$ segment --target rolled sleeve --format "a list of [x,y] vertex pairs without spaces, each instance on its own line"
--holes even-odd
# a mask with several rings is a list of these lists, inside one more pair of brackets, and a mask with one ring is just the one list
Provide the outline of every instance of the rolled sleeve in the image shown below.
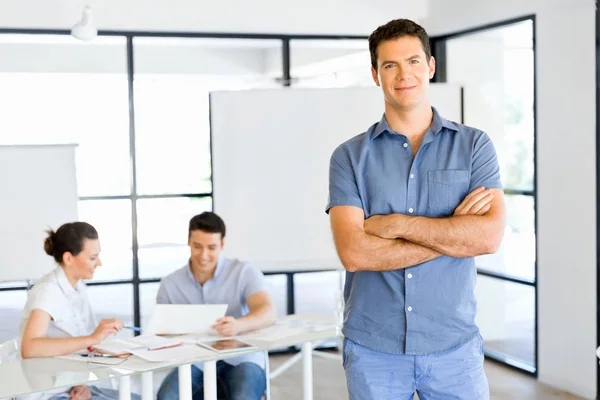
[[363,205],[360,196],[354,172],[349,153],[342,145],[335,150],[330,159],[329,174],[329,196],[326,210],[327,214],[332,207],[344,205],[349,206],[354,206],[362,209]]
[[470,187],[469,192],[470,192],[479,187],[483,186],[486,188],[503,188],[500,175],[500,171],[495,148],[491,140],[487,134],[481,132],[481,134],[475,141],[472,164]]
[[268,292],[268,286],[265,278],[263,273],[257,268],[251,265],[247,264],[244,266],[244,270],[241,276],[242,282],[241,281],[242,293],[243,301],[246,302],[249,297],[255,294],[263,291]]
[[64,306],[60,301],[64,296],[57,285],[48,283],[41,283],[31,295],[32,296],[30,306],[31,311],[38,309],[47,313],[54,319],[60,319]]
[[159,289],[157,293],[157,304],[172,304],[172,302],[169,297],[167,288],[168,284],[164,279],[163,279],[160,285]]

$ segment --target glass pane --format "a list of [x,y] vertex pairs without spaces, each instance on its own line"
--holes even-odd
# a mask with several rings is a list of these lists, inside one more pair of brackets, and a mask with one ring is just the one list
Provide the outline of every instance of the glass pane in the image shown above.
[[193,216],[212,209],[212,198],[186,198],[142,199],[137,201],[138,213],[138,231],[140,278],[159,278],[183,266],[189,258],[189,249],[187,245],[187,240],[189,221]]
[[533,26],[531,21],[525,21],[513,25],[464,36],[447,41],[447,82],[464,85],[464,109],[465,123],[487,132],[493,140],[498,154],[503,182],[506,188],[526,190],[533,190],[534,162],[534,75]]
[[329,272],[303,273],[295,274],[295,303],[296,313],[305,313],[318,314],[333,318],[338,316],[338,306],[339,302],[343,297],[342,286],[343,272],[339,271],[331,271]]
[[477,279],[476,293],[478,305],[477,323],[481,330],[485,345],[485,350],[512,359],[530,366],[535,367],[535,289],[530,286],[504,281],[479,275]]
[[476,258],[476,264],[478,267],[530,280],[535,280],[536,245],[534,196],[510,195],[506,195],[507,221],[503,242],[497,254],[481,256]]
[[[12,281],[8,282],[0,282],[0,288],[15,288],[24,287],[28,286],[28,282],[26,281]],[[32,286],[35,282],[31,282]]]
[[154,310],[156,303],[156,297],[160,284],[161,283],[141,283],[140,286],[140,302],[141,324],[142,332],[148,325],[151,316]]
[[370,53],[367,40],[290,40],[292,86],[296,88],[303,87],[324,88],[358,86],[374,86],[371,71]]
[[80,196],[111,195],[122,195],[130,193],[129,118],[126,55],[126,39],[121,37],[99,37],[89,43],[83,43],[69,36],[35,35],[2,35],[3,40],[0,44],[0,88],[0,107],[3,111],[0,121],[0,144],[34,144],[79,143],[76,154],[78,189]]
[[212,189],[211,178],[210,130],[209,111],[209,92],[219,90],[237,90],[259,88],[280,87],[274,74],[281,75],[281,40],[246,40],[163,38],[134,38],[135,66],[136,148],[138,194],[210,193]]
[[[88,286],[88,295],[92,309],[98,321],[105,318],[116,318],[122,320],[125,326],[133,326],[133,285],[129,284],[116,284],[112,285]],[[119,338],[128,338],[134,336],[134,332],[128,329],[124,329],[115,336]]]
[[281,317],[287,315],[287,279],[286,275],[266,275],[265,278],[269,286],[269,292],[271,296],[272,301],[275,307],[277,317]]
[[94,275],[94,281],[123,279],[132,279],[132,247],[131,204],[130,200],[84,200],[78,202],[80,220],[92,224],[98,232],[101,249],[100,259],[102,260],[103,265],[97,269]]
[[0,344],[8,340],[19,337],[19,331],[21,318],[24,307],[27,300],[27,291],[23,290],[17,290],[13,291],[0,291],[0,320],[3,322],[0,325]]

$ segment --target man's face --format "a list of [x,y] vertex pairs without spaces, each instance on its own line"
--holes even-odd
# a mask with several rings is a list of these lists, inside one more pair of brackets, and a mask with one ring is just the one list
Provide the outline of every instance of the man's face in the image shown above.
[[224,246],[224,240],[220,233],[209,233],[199,230],[193,230],[189,238],[188,243],[190,250],[191,265],[193,270],[196,272],[209,272],[216,268],[219,256]]
[[428,104],[428,96],[429,80],[433,77],[435,70],[435,61],[432,56],[428,62],[419,38],[411,36],[405,36],[400,38],[382,42],[378,45],[377,54],[377,71],[372,67],[372,73],[375,83],[382,88],[386,102],[395,110],[408,111],[415,109],[424,104]]

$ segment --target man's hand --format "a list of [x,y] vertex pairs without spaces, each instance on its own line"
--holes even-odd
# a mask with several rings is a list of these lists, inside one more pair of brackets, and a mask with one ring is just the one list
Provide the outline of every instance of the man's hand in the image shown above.
[[393,234],[393,229],[398,218],[402,217],[402,214],[393,214],[391,215],[374,215],[365,220],[364,225],[364,229],[366,233],[375,236],[386,239],[394,239],[398,238]]
[[494,198],[492,191],[483,187],[479,187],[468,194],[455,210],[453,216],[470,215],[484,215],[490,210],[491,202]]
[[91,393],[89,389],[86,385],[79,385],[71,388],[69,394],[72,400],[88,400],[92,398]]
[[216,324],[211,327],[216,330],[220,334],[226,336],[233,336],[240,332],[240,328],[238,322],[236,319],[230,316],[227,316],[217,319]]

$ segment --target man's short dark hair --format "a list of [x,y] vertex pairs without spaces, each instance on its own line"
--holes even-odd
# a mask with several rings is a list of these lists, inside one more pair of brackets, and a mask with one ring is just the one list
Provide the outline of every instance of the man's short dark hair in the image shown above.
[[410,36],[418,38],[421,42],[427,61],[429,62],[431,55],[429,36],[423,27],[413,21],[406,19],[395,19],[379,27],[371,33],[368,40],[372,66],[377,72],[377,52],[379,44],[385,41],[394,40],[406,36]]
[[204,212],[191,218],[190,223],[189,221],[188,239],[191,237],[192,231],[196,230],[200,230],[207,233],[220,233],[222,238],[225,238],[226,229],[224,221],[216,214],[212,212]]

